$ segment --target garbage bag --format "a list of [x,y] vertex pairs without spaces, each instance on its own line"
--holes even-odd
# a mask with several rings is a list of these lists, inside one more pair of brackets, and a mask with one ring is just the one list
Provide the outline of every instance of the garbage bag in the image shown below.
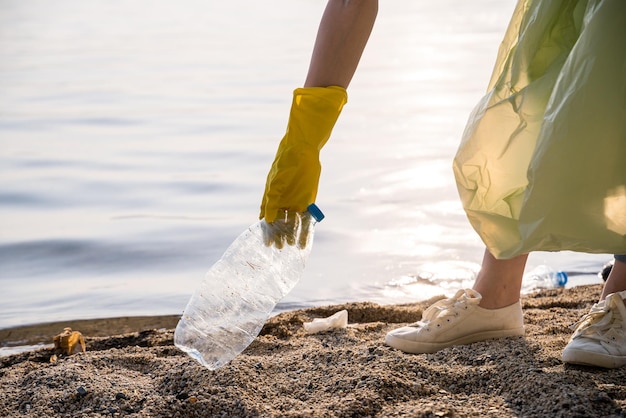
[[595,253],[626,254],[626,0],[577,0],[541,1],[519,0],[501,46],[487,93],[471,114],[453,164],[458,190],[469,221],[496,258],[508,258],[533,251],[553,251],[568,250]]

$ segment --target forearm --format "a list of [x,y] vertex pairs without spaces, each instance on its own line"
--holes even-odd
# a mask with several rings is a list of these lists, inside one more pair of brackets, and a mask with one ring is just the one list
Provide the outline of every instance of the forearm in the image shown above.
[[373,27],[378,9],[378,0],[329,0],[321,20],[307,76],[304,87],[317,87],[338,86],[347,88],[355,72]]
[[347,99],[346,89],[355,72],[373,27],[378,8],[378,0],[329,0],[320,23],[308,73],[304,86],[295,90],[286,133],[281,141],[275,158],[267,178],[265,192],[261,204],[260,217],[271,223],[278,219],[283,219],[288,212],[303,212],[316,198],[321,167],[319,160],[319,152],[328,139]]

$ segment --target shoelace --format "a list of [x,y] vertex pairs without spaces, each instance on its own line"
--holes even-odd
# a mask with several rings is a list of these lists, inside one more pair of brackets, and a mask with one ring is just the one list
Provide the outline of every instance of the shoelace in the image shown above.
[[428,323],[438,319],[443,319],[450,316],[454,316],[458,315],[458,310],[463,309],[467,309],[469,303],[479,303],[480,299],[472,295],[469,290],[459,290],[453,297],[440,300],[429,307],[423,312],[421,320],[408,326],[415,327],[423,327]]
[[[614,297],[609,300],[605,300],[605,304],[599,303],[594,305],[587,315],[570,327],[576,330],[572,338],[583,337],[603,341],[616,340],[616,334],[621,334],[623,318],[619,314],[615,314],[618,308],[612,306],[615,302]],[[618,303],[623,303],[620,299]]]

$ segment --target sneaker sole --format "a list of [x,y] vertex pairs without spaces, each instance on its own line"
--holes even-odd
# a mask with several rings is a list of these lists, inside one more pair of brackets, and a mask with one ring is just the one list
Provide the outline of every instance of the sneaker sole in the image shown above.
[[433,353],[452,346],[464,345],[487,340],[519,336],[524,336],[525,332],[523,326],[521,327],[507,330],[485,331],[464,336],[448,342],[436,343],[416,342],[395,337],[391,334],[387,334],[385,341],[387,345],[407,353],[414,354],[426,354]]
[[613,356],[608,354],[596,353],[593,352],[575,349],[565,349],[562,354],[562,359],[564,363],[595,367],[610,368],[618,368],[626,365],[626,356]]

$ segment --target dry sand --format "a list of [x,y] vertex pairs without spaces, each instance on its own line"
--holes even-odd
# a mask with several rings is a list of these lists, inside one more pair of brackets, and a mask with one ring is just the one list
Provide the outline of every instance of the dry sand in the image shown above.
[[[97,336],[97,331],[88,332],[88,323],[57,324],[55,330],[48,327],[49,341],[68,324],[86,335],[87,352],[59,358],[54,364],[49,361],[52,350],[46,349],[0,358],[0,416],[77,417],[124,416],[147,417],[349,417],[372,416],[459,417],[470,416],[579,417],[624,416],[626,404],[626,369],[609,370],[563,365],[560,354],[571,332],[569,326],[578,320],[598,298],[601,288],[597,285],[564,290],[548,290],[523,298],[527,337],[504,339],[451,348],[430,355],[407,355],[384,345],[384,333],[400,324],[416,321],[429,302],[397,306],[383,306],[367,303],[358,303],[287,312],[272,318],[254,343],[231,363],[217,371],[206,370],[172,346],[174,317],[164,318],[161,325],[146,321],[134,333],[120,326],[120,335]],[[347,329],[313,335],[304,334],[302,323],[316,317],[326,317],[342,309],[349,310],[350,325]]]

